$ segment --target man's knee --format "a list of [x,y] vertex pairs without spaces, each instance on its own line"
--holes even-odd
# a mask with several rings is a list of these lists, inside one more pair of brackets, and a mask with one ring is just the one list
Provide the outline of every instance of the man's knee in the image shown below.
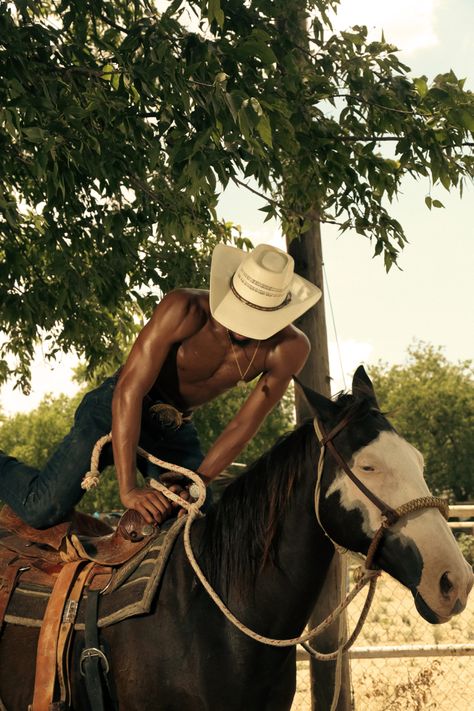
[[56,502],[46,501],[36,501],[32,502],[26,502],[24,510],[21,517],[26,524],[36,529],[45,529],[67,520],[70,509],[67,508]]

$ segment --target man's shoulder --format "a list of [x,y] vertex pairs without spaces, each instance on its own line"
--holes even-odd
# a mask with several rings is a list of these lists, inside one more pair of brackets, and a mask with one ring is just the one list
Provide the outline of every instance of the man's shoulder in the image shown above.
[[309,340],[302,331],[292,324],[290,324],[276,334],[271,340],[272,344],[267,362],[270,370],[277,372],[289,372],[295,374],[300,371],[306,361],[311,348]]
[[310,348],[310,342],[305,333],[293,324],[290,324],[275,335],[276,341],[275,345],[283,347],[286,351],[295,349],[309,352]]
[[161,311],[172,309],[173,311],[181,310],[183,314],[187,313],[189,314],[202,312],[209,313],[209,291],[202,289],[183,288],[179,287],[167,293],[160,302],[158,306]]
[[209,305],[208,292],[204,290],[183,288],[178,288],[167,293],[161,300],[155,309],[150,324],[156,329],[167,329],[173,331],[174,335],[179,339],[188,337],[200,329],[209,318]]
[[209,303],[209,291],[205,289],[192,288],[186,287],[179,287],[170,291],[163,297],[162,301],[167,301],[197,303]]

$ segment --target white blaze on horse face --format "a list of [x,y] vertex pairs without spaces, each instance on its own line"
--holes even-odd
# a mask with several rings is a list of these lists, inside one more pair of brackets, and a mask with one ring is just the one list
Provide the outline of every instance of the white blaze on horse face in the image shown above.
[[[366,485],[368,489],[391,507],[396,508],[410,500],[431,495],[423,476],[423,458],[419,451],[393,431],[383,431],[377,438],[354,454],[349,466],[357,477]],[[363,517],[363,530],[371,538],[382,523],[381,512],[360,490],[341,469],[328,491],[327,496],[338,491],[341,499],[341,505],[347,510],[356,508],[361,510]]]
[[[413,541],[421,556],[423,564],[420,582],[416,590],[442,623],[464,608],[473,582],[472,569],[463,557],[452,533],[442,515],[437,509],[430,508],[413,512],[403,517],[391,530],[394,535],[399,534],[401,544]],[[375,440],[355,453],[349,465],[356,476],[380,499],[394,509],[414,499],[431,495],[423,475],[423,458],[419,451],[394,431],[383,431]],[[382,523],[382,514],[341,469],[328,490],[326,496],[339,491],[341,504],[346,510],[359,509],[362,514],[364,533],[371,538]]]

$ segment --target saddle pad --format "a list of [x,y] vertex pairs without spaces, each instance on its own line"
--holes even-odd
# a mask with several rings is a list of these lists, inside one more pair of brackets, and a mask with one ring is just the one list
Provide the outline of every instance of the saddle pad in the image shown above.
[[[98,627],[106,627],[132,616],[148,613],[163,575],[166,563],[176,540],[185,522],[186,517],[181,517],[161,527],[160,531],[147,546],[138,552],[132,559],[115,570],[110,584],[100,597]],[[52,587],[24,583],[20,581],[11,598],[4,618],[6,623],[32,627],[41,627],[42,622]],[[84,614],[86,605],[87,591],[80,602],[75,629],[84,629]]]

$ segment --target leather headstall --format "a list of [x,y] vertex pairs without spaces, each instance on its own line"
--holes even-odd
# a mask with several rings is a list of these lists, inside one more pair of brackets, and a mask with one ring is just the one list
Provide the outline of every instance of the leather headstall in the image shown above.
[[396,510],[387,504],[379,497],[370,490],[353,472],[335,446],[333,442],[334,437],[347,427],[354,417],[354,413],[349,413],[328,433],[326,433],[324,427],[319,419],[317,421],[323,438],[320,444],[328,449],[333,457],[351,480],[368,499],[379,509],[389,525],[393,525],[400,517]]
[[347,414],[330,432],[326,433],[321,421],[315,418],[322,438],[319,439],[320,446],[327,449],[349,478],[366,497],[382,512],[382,523],[374,534],[367,551],[365,565],[367,569],[374,568],[374,558],[385,531],[403,517],[412,512],[432,508],[437,508],[447,521],[449,517],[449,507],[446,501],[438,497],[428,496],[410,500],[395,509],[387,504],[367,487],[353,472],[334,444],[333,440],[352,420],[356,416],[356,412],[352,411]]

